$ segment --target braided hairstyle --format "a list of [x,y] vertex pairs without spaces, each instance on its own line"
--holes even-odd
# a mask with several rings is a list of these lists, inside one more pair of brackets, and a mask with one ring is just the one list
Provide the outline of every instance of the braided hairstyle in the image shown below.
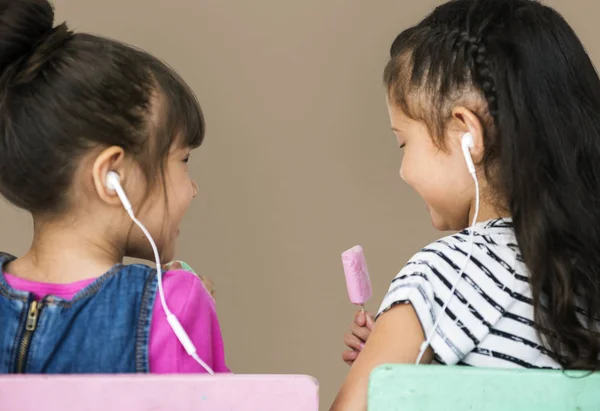
[[441,5],[417,25],[402,32],[391,45],[391,58],[384,71],[384,79],[390,101],[410,117],[424,122],[440,148],[444,149],[444,134],[453,109],[457,104],[469,108],[480,120],[483,126],[484,155],[481,163],[489,183],[512,216],[515,234],[523,259],[529,271],[536,327],[544,344],[564,368],[597,370],[600,360],[600,167],[600,79],[581,42],[566,21],[553,9],[531,0],[454,0]]
[[469,68],[473,78],[474,84],[478,85],[485,97],[489,111],[496,123],[498,108],[497,103],[496,88],[491,69],[488,61],[487,50],[482,39],[471,35],[466,31],[461,33],[457,42],[456,47],[458,52],[463,50],[466,54],[466,59],[470,64]]

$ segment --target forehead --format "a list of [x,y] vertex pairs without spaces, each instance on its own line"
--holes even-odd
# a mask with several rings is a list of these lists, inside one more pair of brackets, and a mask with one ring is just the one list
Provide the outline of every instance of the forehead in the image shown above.
[[392,128],[398,128],[402,126],[407,126],[411,119],[405,114],[401,108],[394,104],[387,98],[386,100],[389,117]]
[[169,152],[173,153],[174,152],[187,152],[194,148],[194,147],[190,146],[187,139],[181,134],[183,133],[178,133],[171,143],[169,150]]

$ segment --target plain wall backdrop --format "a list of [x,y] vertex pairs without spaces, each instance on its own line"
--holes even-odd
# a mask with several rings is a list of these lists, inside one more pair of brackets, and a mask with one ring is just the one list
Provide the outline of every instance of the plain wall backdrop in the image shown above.
[[[331,403],[349,368],[340,360],[343,334],[350,325],[355,309],[348,300],[340,258],[341,252],[358,243],[364,247],[374,286],[374,297],[367,307],[375,312],[392,278],[415,251],[438,236],[431,226],[423,201],[398,177],[401,155],[389,126],[381,77],[391,43],[400,31],[416,22],[441,1],[367,0],[169,0],[56,0],[57,22],[67,20],[71,28],[111,37],[142,47],[172,65],[193,88],[201,102],[207,121],[206,143],[194,153],[190,169],[201,190],[183,222],[178,257],[215,281],[217,305],[226,345],[228,364],[236,373],[307,373],[320,380],[323,410]],[[581,0],[556,0],[545,2],[557,8],[575,28],[596,61],[600,57],[599,28],[597,19],[600,3]],[[4,235],[0,236],[0,250],[20,254],[29,246],[32,224],[28,215],[0,201],[0,219]]]

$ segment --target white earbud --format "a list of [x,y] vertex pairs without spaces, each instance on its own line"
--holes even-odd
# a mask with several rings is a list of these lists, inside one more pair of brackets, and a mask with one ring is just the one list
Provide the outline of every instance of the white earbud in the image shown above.
[[474,146],[474,141],[473,136],[470,132],[466,132],[463,136],[461,140],[461,145],[464,157],[470,174],[474,174],[476,171],[474,163],[472,159],[470,151]]
[[433,326],[427,334],[428,336],[421,346],[416,362],[416,365],[420,363],[423,356],[437,332],[440,322],[445,316],[446,309],[454,295],[457,287],[464,273],[467,266],[470,262],[474,247],[474,228],[477,222],[480,204],[479,194],[479,186],[474,163],[472,159],[470,151],[474,146],[473,136],[469,131],[462,136],[461,145],[463,153],[469,172],[474,180],[475,190],[475,208],[470,229],[469,242],[469,250],[458,274],[454,281],[448,298],[443,305],[437,318]]
[[108,189],[116,191],[116,187],[121,185],[120,184],[120,177],[118,173],[114,171],[110,171],[107,173],[106,180],[106,186]]
[[118,173],[114,171],[107,172],[106,183],[106,187],[110,190],[112,190],[116,192],[124,207],[128,212],[132,212],[132,208],[131,204],[120,183],[120,177]]
[[197,355],[197,351],[193,343],[175,315],[169,309],[165,298],[162,281],[162,266],[160,260],[160,256],[156,244],[146,227],[139,221],[135,215],[131,204],[121,185],[119,174],[114,171],[107,172],[106,183],[106,187],[110,190],[115,191],[128,214],[133,221],[142,231],[149,241],[154,253],[156,265],[159,296],[169,324],[180,342],[184,347],[187,353],[192,357],[210,374],[214,374],[213,370]]

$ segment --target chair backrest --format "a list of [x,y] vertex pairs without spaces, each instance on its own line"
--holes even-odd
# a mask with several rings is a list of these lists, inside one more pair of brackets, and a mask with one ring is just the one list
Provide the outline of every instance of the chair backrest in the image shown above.
[[375,369],[371,375],[368,396],[369,411],[418,411],[440,410],[451,411],[466,410],[489,411],[562,411],[566,410],[579,411],[600,410],[600,373],[589,374],[582,372],[567,372],[547,370],[505,369],[489,369],[470,367],[431,365],[387,365]]
[[67,410],[88,411],[163,411],[229,410],[244,411],[318,411],[318,384],[315,379],[307,376],[281,375],[221,375],[217,376],[195,375],[173,375],[167,376],[145,375],[28,375],[20,376],[0,376],[0,411],[63,411]]

